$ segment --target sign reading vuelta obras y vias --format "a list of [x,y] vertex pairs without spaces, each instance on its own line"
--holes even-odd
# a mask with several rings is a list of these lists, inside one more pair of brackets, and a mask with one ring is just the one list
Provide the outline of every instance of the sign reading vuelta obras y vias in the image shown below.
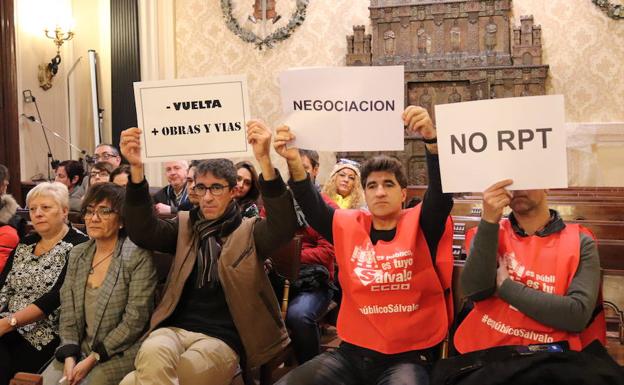
[[250,119],[248,95],[246,77],[237,75],[197,79],[180,79],[176,80],[136,82],[134,86],[138,126],[143,129],[142,148],[142,157],[144,162],[153,162],[180,159],[195,159],[239,157],[253,156],[251,148],[247,143],[245,123]]

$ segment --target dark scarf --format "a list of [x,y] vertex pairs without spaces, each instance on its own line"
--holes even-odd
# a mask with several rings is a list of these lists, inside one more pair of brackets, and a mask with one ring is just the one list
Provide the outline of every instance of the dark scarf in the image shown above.
[[184,206],[188,201],[188,194],[186,185],[185,184],[180,194],[181,195],[176,195],[175,191],[172,185],[167,185],[165,191],[167,198],[169,206],[179,208],[177,207]]
[[207,283],[213,286],[219,283],[218,268],[218,261],[221,251],[221,238],[226,237],[239,227],[242,221],[242,217],[237,204],[233,200],[222,216],[213,220],[209,220],[205,219],[200,208],[196,208],[191,211],[190,215],[194,233],[196,245],[198,252],[196,263],[198,272],[197,276],[196,287],[201,288]]

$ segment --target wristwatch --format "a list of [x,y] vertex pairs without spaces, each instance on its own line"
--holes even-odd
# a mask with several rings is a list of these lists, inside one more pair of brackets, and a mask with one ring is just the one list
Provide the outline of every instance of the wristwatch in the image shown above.
[[12,328],[17,329],[18,325],[18,321],[17,318],[13,315],[11,315],[9,319],[9,324]]

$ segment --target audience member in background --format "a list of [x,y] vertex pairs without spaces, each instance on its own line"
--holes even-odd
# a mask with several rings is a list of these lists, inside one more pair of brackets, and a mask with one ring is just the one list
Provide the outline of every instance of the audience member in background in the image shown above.
[[129,179],[130,171],[130,167],[127,165],[122,165],[114,169],[112,173],[111,173],[109,181],[114,183],[117,185],[124,187],[127,185]]
[[89,173],[89,187],[99,183],[108,182],[113,169],[110,163],[101,161],[94,164],[91,169]]
[[299,149],[299,152],[304,168],[309,175],[312,182],[320,192],[320,187],[317,182],[316,179],[318,175],[320,166],[319,154],[313,150],[307,150]]
[[260,183],[267,211],[267,220],[243,218],[233,196],[236,179],[236,170],[233,163],[226,159],[212,159],[201,162],[197,167],[194,188],[200,197],[200,205],[189,212],[179,211],[175,220],[164,220],[156,217],[149,202],[149,186],[145,180],[140,154],[141,130],[135,127],[121,133],[121,149],[131,165],[131,182],[127,185],[125,208],[129,236],[139,245],[175,255],[163,297],[152,316],[149,333],[143,343],[135,360],[136,370],[124,378],[122,385],[139,384],[196,384],[229,385],[239,364],[256,367],[278,354],[289,342],[288,334],[279,314],[278,302],[263,268],[264,259],[293,236],[297,224],[291,196],[278,172],[273,167],[270,156],[271,131],[259,121],[252,121],[247,124],[247,138],[262,169]]
[[35,233],[22,240],[10,257],[0,278],[0,385],[6,385],[16,372],[37,372],[52,356],[59,343],[58,328],[60,297],[59,293],[66,271],[66,263],[69,253],[74,246],[87,240],[86,236],[70,227],[66,223],[68,212],[68,192],[66,186],[60,183],[45,182],[35,186],[28,194],[26,200]]
[[8,168],[4,165],[0,163],[0,195],[3,195],[7,193],[7,191],[9,183],[9,172]]
[[154,303],[154,291],[157,279],[150,251],[139,248],[126,237],[123,216],[124,188],[108,181],[91,186],[83,201],[83,215],[90,240],[72,249],[67,265],[67,273],[61,291],[61,309],[59,331],[61,342],[55,354],[56,358],[43,373],[45,385],[57,385],[60,378],[65,377],[69,384],[79,384],[83,379],[87,383],[117,385],[125,375],[134,369],[134,359],[140,345],[139,339],[147,329]]
[[[334,265],[335,255],[333,245],[324,238],[307,223],[302,212],[298,217],[300,227],[297,234],[301,236],[301,263],[298,279],[291,283],[289,304],[286,317],[286,324],[289,330],[298,363],[302,364],[320,354],[320,329],[319,322],[321,317],[327,309],[331,301],[333,294],[338,291],[334,284],[335,269]],[[337,210],[337,205],[324,194],[322,194],[325,204]]]
[[[120,166],[121,162],[121,157],[117,148],[110,144],[105,143],[101,143],[96,147],[93,158],[94,163],[103,162],[109,163],[111,166],[111,170],[113,170]],[[88,188],[89,178],[84,178],[82,185],[85,190]]]
[[18,244],[20,239],[16,229],[9,224],[16,212],[18,205],[12,196],[8,194],[0,194],[0,273],[2,272],[11,252],[13,251]]
[[234,194],[235,199],[240,208],[243,217],[251,218],[259,216],[259,210],[257,205],[257,201],[260,196],[260,192],[258,186],[258,178],[257,173],[253,165],[246,161],[241,161],[236,164],[237,174],[237,183]]
[[413,197],[411,198],[410,198],[406,205],[406,208],[411,208],[415,207],[422,202],[422,199],[419,197]]
[[5,165],[0,164],[0,273],[2,272],[10,253],[12,252],[19,242],[20,238],[16,228],[11,225],[18,207],[18,205],[14,198],[10,195],[6,194],[9,180],[9,172]]
[[69,193],[69,209],[72,211],[80,211],[81,204],[81,200],[85,192],[84,188],[81,185],[84,173],[84,168],[80,162],[73,160],[67,160],[62,162],[61,162],[55,171],[55,181],[62,183],[67,186]]
[[105,162],[110,164],[113,170],[120,166],[121,162],[121,157],[117,148],[110,144],[102,143],[96,147],[95,152],[93,158],[96,163],[101,162]]
[[322,192],[328,195],[342,209],[358,209],[364,207],[364,195],[360,180],[360,172],[358,163],[347,159],[340,159],[333,169],[328,180],[323,187]]
[[[21,216],[14,213],[8,220],[2,223],[12,226],[17,232],[19,239],[21,239],[26,235],[27,221]],[[10,176],[9,178],[9,171],[7,167],[1,164],[0,165],[0,196],[7,194],[7,190],[9,185]],[[18,205],[15,209],[19,209]],[[0,267],[0,273],[2,270]]]
[[193,160],[190,165],[187,172],[186,185],[188,196],[189,201],[194,207],[199,205],[200,198],[194,190],[195,182],[195,174],[197,166],[200,162],[199,160]]
[[188,192],[186,187],[187,177],[187,171],[189,167],[188,162],[184,160],[178,160],[164,163],[166,176],[169,184],[156,193],[153,198],[154,200],[156,212],[160,214],[174,214],[180,211],[189,211],[193,206],[188,198]]

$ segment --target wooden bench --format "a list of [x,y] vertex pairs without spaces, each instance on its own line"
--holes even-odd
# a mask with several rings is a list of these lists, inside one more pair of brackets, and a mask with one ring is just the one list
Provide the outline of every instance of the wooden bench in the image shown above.
[[[588,202],[582,201],[580,202],[550,202],[549,207],[558,211],[563,219],[568,221],[573,220],[595,220],[618,221],[624,221],[624,203],[600,202]],[[482,201],[474,199],[455,199],[453,208],[451,214],[455,216],[481,216],[482,208]],[[511,210],[508,207],[504,212],[507,216]]]

